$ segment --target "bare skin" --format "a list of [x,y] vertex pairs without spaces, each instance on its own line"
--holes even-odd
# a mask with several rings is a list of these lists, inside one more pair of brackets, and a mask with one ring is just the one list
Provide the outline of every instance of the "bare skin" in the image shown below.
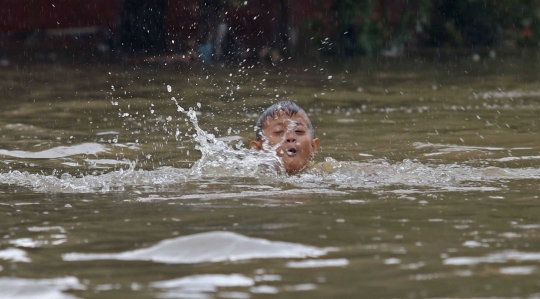
[[265,142],[271,147],[276,149],[277,156],[281,158],[287,174],[291,175],[299,172],[305,168],[309,162],[315,155],[319,149],[320,143],[318,138],[312,138],[309,130],[307,116],[304,112],[299,112],[292,116],[288,115],[282,111],[277,111],[274,117],[269,117],[264,121],[262,133],[264,139],[256,141],[250,141],[250,149],[262,150]]

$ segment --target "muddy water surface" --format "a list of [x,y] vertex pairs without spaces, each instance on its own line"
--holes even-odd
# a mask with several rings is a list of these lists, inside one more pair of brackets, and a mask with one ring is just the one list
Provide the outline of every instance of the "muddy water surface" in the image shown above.
[[[540,207],[540,146],[538,125],[540,60],[534,53],[474,61],[468,57],[426,58],[391,60],[358,60],[342,63],[319,61],[299,65],[263,66],[250,62],[203,70],[198,67],[149,66],[106,64],[76,65],[61,63],[17,64],[1,69],[0,151],[0,297],[13,298],[187,298],[537,298],[540,290]],[[253,125],[264,108],[283,98],[295,100],[308,112],[322,145],[315,167],[298,176],[286,177],[260,166],[273,158],[244,149],[254,134]]]

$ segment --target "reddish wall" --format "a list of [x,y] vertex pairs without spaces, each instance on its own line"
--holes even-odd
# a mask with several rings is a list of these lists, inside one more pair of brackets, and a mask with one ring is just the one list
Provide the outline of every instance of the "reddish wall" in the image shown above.
[[[97,26],[110,28],[113,32],[118,23],[119,19],[121,0],[0,0],[0,34],[28,34],[41,29],[48,29],[82,27]],[[273,32],[273,14],[277,8],[275,0],[249,0],[247,5],[229,8],[227,15],[227,22],[231,28],[233,36],[241,38],[242,42],[249,47],[268,45],[274,37]],[[168,0],[166,23],[168,33],[167,38],[167,43],[171,49],[179,47],[190,39],[195,39],[197,34],[198,6],[199,0]],[[309,18],[328,19],[329,15],[326,10],[315,6],[312,0],[289,0],[289,25],[294,26],[299,26]],[[174,45],[171,40],[175,40]]]
[[113,29],[117,22],[117,18],[119,11],[119,0],[93,0],[89,1],[75,0],[0,0],[0,33],[29,33],[39,29],[64,28],[77,27],[100,26],[107,27]]

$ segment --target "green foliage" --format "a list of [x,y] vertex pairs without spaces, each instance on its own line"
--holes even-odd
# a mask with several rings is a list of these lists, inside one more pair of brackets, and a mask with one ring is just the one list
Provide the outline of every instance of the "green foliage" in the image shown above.
[[328,16],[328,20],[321,18],[310,21],[311,35],[320,41],[318,45],[319,49],[340,54],[353,54],[364,53],[369,55],[377,53],[382,49],[415,45],[422,47],[435,46],[439,47],[504,46],[508,47],[525,46],[538,46],[540,42],[540,0],[369,0],[316,0],[322,15]]
[[540,0],[519,0],[496,1],[492,0],[491,3],[494,8],[494,12],[496,16],[496,23],[495,25],[500,27],[500,31],[499,40],[501,44],[509,46],[519,45],[528,46],[537,46],[540,41],[540,36],[538,35],[540,28]]
[[539,38],[538,34],[540,15],[540,0],[456,0],[452,1],[446,0],[432,0],[433,4],[431,24],[428,28],[428,37],[427,45],[460,47],[481,46],[516,46],[521,45],[534,46],[538,44]]
[[[323,10],[327,9],[324,2],[331,2],[330,8],[333,13],[332,18],[333,22],[327,22],[320,20],[313,22],[316,33],[326,32],[328,36],[319,36],[320,40],[330,37],[335,43],[333,50],[341,54],[350,54],[365,53],[369,55],[376,53],[382,48],[401,45],[410,41],[415,37],[415,32],[428,24],[429,20],[431,0],[423,0],[393,1],[373,0],[319,0],[318,6]],[[321,26],[326,26],[326,30],[322,30]],[[397,14],[395,9],[400,9]]]

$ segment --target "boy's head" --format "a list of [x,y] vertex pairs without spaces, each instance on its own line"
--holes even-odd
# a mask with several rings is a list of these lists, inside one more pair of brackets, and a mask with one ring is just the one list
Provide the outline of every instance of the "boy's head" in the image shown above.
[[263,149],[263,143],[267,142],[269,146],[276,148],[277,155],[282,159],[284,167],[288,174],[293,174],[298,172],[305,168],[311,158],[315,156],[319,148],[320,143],[319,139],[314,137],[314,130],[312,124],[304,110],[294,103],[287,101],[283,101],[270,106],[260,117],[257,123],[256,134],[256,140],[250,142],[250,148],[258,150]]

